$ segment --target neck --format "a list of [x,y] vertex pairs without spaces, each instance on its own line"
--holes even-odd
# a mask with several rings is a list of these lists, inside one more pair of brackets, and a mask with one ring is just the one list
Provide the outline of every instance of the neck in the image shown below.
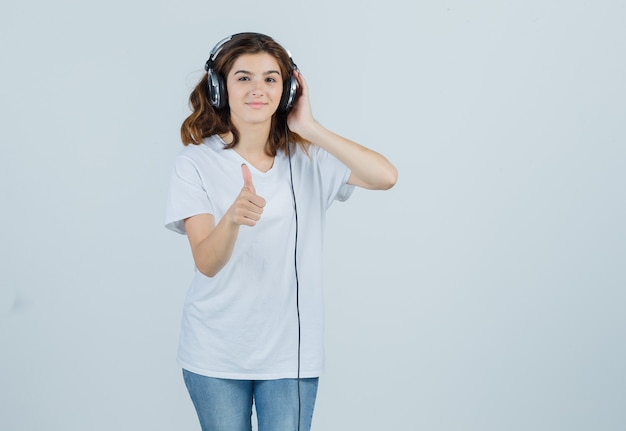
[[[273,157],[267,155],[265,151],[269,138],[269,134],[271,123],[251,124],[240,125],[233,122],[239,133],[239,140],[234,149],[239,154],[258,169],[264,172],[270,169],[273,165]],[[229,132],[221,136],[224,141],[228,143],[232,142],[232,133]]]
[[[255,124],[240,124],[234,119],[232,119],[235,126],[239,133],[239,141],[236,146],[240,153],[244,152],[247,154],[258,154],[265,153],[265,149],[268,143],[271,125],[271,121]],[[227,138],[232,142],[232,134],[228,133]]]

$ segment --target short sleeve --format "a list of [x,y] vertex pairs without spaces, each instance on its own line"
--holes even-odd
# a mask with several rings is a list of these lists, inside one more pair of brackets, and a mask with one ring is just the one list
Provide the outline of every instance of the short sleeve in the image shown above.
[[326,194],[326,208],[330,207],[335,200],[342,202],[347,200],[352,194],[355,187],[347,183],[352,172],[346,166],[328,152],[318,147],[317,148],[316,156],[318,161],[318,165],[321,172],[322,180]]
[[171,175],[169,194],[167,202],[166,211],[165,227],[175,232],[182,234],[186,234],[184,223],[184,219],[199,214],[213,214],[214,210],[201,175],[195,162],[187,157],[180,155],[176,158],[174,168]]
[[344,180],[344,183],[340,188],[336,196],[336,200],[340,201],[341,202],[346,201],[352,194],[355,188],[356,187],[352,185],[347,183],[349,179],[351,172],[348,172]]

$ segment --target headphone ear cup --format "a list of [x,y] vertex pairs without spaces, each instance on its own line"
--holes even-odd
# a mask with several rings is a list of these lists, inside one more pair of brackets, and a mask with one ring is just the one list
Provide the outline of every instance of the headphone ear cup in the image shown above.
[[289,79],[285,80],[283,86],[283,92],[279,106],[278,110],[282,112],[288,112],[292,107],[295,101],[297,94],[298,84],[296,78],[292,75]]
[[227,103],[227,94],[223,79],[221,77],[219,74],[214,72],[213,69],[208,69],[208,86],[207,90],[209,99],[212,106],[216,109],[221,109],[225,107]]

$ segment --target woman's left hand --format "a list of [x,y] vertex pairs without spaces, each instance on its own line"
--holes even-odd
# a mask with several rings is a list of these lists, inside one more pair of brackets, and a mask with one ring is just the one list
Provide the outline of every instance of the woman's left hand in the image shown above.
[[363,188],[381,190],[385,190],[393,186],[397,180],[397,170],[385,157],[378,153],[332,132],[324,127],[314,119],[310,105],[309,90],[305,80],[300,72],[297,70],[293,72],[299,84],[301,93],[288,116],[287,124],[290,129],[308,141],[330,153],[347,167],[351,172],[347,183]]
[[300,94],[287,118],[287,122],[289,129],[298,134],[306,139],[307,134],[316,123],[312,113],[309,96],[309,89],[307,84],[299,70],[295,70],[293,73],[298,82]]

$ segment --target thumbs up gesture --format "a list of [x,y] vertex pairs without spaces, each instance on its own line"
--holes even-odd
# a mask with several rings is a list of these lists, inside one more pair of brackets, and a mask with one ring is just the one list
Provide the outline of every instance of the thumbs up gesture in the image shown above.
[[231,219],[235,224],[240,225],[255,226],[260,219],[266,202],[263,198],[257,195],[253,184],[251,172],[246,164],[241,165],[244,184],[242,190],[229,210]]

